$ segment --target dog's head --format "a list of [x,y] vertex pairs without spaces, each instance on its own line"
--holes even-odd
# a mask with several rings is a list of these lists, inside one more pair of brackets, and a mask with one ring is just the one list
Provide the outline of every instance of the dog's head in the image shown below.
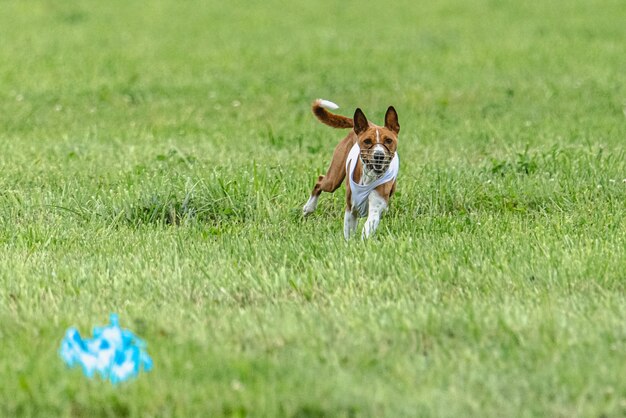
[[361,152],[361,159],[368,169],[379,175],[385,172],[388,168],[397,150],[398,135],[400,128],[397,112],[392,105],[386,110],[384,127],[370,125],[364,113],[358,108],[356,109],[353,120],[355,133],[356,133]]

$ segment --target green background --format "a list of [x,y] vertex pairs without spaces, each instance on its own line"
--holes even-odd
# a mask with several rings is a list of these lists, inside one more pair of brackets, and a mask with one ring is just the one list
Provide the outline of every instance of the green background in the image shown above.
[[[610,417],[626,415],[626,151],[626,2],[552,1],[331,2],[79,1],[0,0],[0,414],[4,416],[223,416],[351,417],[355,416]],[[335,144],[347,133],[320,125],[310,113],[310,104],[318,96],[338,103],[346,116],[360,106],[374,123],[381,123],[386,107],[393,104],[399,112],[401,168],[397,192],[374,240],[344,242],[342,235],[344,191],[322,196],[317,212],[304,221],[300,213],[317,176],[325,170]],[[84,336],[107,322],[110,311],[119,313],[121,324],[146,339],[155,370],[116,387],[66,368],[56,353],[66,328],[76,325]]]

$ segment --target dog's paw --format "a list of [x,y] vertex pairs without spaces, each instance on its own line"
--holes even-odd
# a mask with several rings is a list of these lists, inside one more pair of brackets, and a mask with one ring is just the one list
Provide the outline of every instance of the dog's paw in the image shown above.
[[307,216],[314,212],[316,210],[318,197],[312,196],[311,196],[303,208],[303,216]]
[[315,208],[311,208],[307,203],[303,208],[302,213],[303,211],[303,216],[307,217],[309,215],[315,211]]

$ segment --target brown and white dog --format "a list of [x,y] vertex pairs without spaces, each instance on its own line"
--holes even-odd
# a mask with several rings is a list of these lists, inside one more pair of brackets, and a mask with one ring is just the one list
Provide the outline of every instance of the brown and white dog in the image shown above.
[[368,217],[362,232],[362,238],[368,238],[375,232],[382,214],[388,207],[389,199],[395,190],[399,163],[397,152],[398,135],[400,128],[396,111],[391,105],[386,112],[383,126],[378,126],[368,121],[361,109],[357,108],[352,119],[329,112],[325,109],[338,109],[337,105],[326,100],[318,99],[312,104],[312,111],[321,122],[335,128],[354,128],[336,147],[326,175],[320,175],[308,201],[303,208],[304,216],[308,215],[315,211],[321,191],[332,193],[339,187],[346,177],[346,199],[347,203],[344,220],[344,235],[347,240],[356,232],[358,217]]

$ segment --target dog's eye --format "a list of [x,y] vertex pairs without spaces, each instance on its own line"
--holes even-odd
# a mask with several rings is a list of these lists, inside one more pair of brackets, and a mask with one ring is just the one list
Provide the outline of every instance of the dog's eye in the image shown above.
[[372,145],[373,141],[369,138],[368,138],[364,140],[364,144],[367,145]]
[[390,138],[386,138],[384,142],[384,143],[388,145],[392,144],[393,140]]

